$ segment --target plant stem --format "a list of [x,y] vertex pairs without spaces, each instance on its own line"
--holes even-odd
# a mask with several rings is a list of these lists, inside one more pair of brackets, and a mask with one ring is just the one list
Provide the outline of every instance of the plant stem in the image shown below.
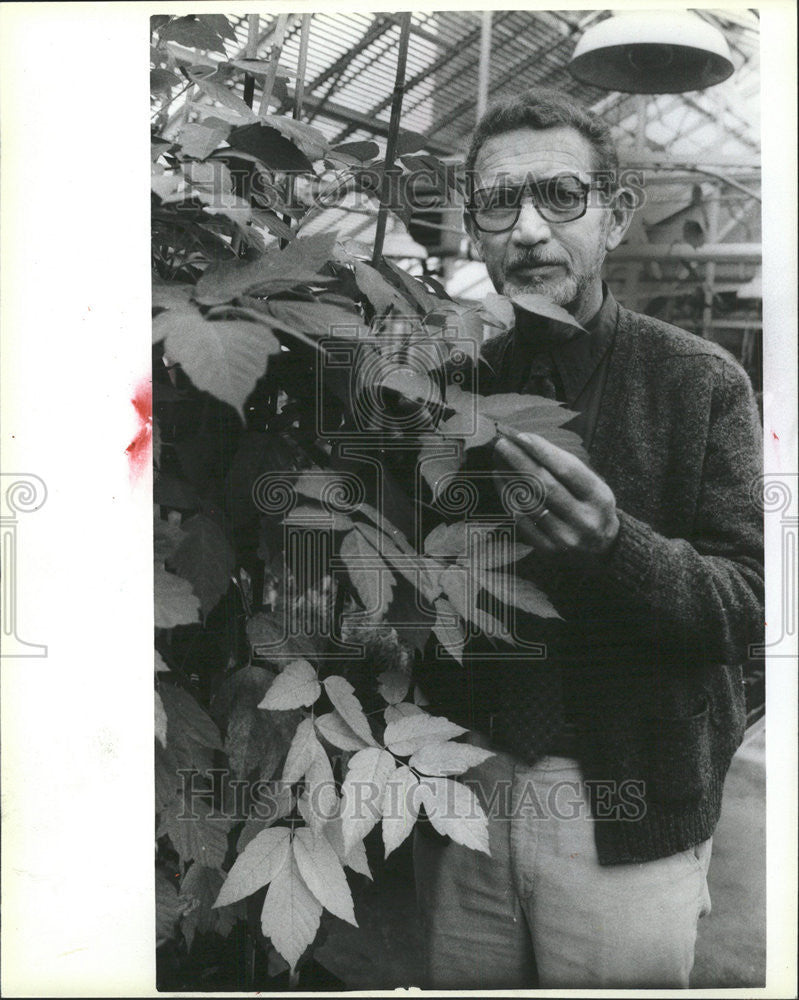
[[277,20],[274,37],[270,52],[270,62],[264,84],[259,110],[259,117],[267,114],[277,72],[279,59],[282,51],[284,37],[289,18],[289,14],[279,14]]
[[[257,52],[257,43],[259,27],[259,14],[250,14],[248,17],[248,37],[246,49],[246,58],[251,59],[255,59]],[[248,107],[252,108],[253,103],[255,79],[252,74],[246,73],[244,79],[244,91],[243,98]]]
[[403,12],[399,17],[401,26],[397,62],[385,161],[372,262],[373,266],[377,265],[382,255],[387,222],[388,202],[390,195],[390,172],[394,164],[405,83],[406,66],[411,23],[411,12]]
[[293,116],[295,120],[300,120],[302,116],[302,107],[304,95],[304,88],[311,22],[313,15],[309,13],[302,15],[301,29],[298,58],[298,63],[293,110]]

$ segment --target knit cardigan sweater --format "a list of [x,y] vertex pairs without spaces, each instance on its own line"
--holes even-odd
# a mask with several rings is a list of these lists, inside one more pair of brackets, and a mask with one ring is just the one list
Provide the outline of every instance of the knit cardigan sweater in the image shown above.
[[[725,774],[744,733],[745,713],[741,663],[747,660],[750,645],[762,641],[764,622],[762,514],[757,488],[762,471],[762,432],[749,378],[722,348],[664,323],[619,307],[617,330],[595,433],[589,452],[592,467],[613,488],[621,528],[609,558],[598,570],[583,575],[543,565],[533,554],[521,570],[540,582],[564,618],[564,624],[532,619],[530,638],[544,638],[561,667],[564,703],[570,717],[578,722],[580,761],[592,801],[600,864],[653,860],[680,851],[709,837],[718,821]],[[493,735],[497,746],[531,763],[529,735],[536,708],[525,701],[525,661],[492,661],[490,656],[459,665],[426,662],[419,677],[434,706],[457,716],[466,688],[497,720]],[[506,391],[492,381],[513,334],[512,330],[484,344],[479,392]],[[631,791],[643,795],[643,807],[630,809]]]

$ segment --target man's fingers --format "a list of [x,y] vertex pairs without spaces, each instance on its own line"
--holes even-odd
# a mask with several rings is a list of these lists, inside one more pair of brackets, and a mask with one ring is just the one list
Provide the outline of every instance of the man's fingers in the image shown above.
[[543,505],[567,519],[575,515],[578,502],[569,492],[544,466],[534,460],[516,444],[501,437],[496,446],[496,452],[510,467],[537,480],[540,488],[535,492],[543,497]]
[[585,499],[594,495],[601,480],[584,462],[538,435],[527,432],[519,432],[512,429],[502,430],[503,436],[514,444],[525,454],[550,471],[574,496]]

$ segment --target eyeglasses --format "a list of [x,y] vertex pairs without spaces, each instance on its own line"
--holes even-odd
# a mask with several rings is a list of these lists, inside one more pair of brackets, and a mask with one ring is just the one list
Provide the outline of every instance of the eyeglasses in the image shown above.
[[582,217],[586,212],[588,195],[592,185],[571,174],[553,176],[541,181],[529,180],[521,184],[499,184],[491,188],[478,190],[473,193],[468,206],[468,211],[476,227],[481,231],[498,233],[512,229],[517,223],[524,197],[530,197],[542,218],[547,222],[558,223],[574,221]]

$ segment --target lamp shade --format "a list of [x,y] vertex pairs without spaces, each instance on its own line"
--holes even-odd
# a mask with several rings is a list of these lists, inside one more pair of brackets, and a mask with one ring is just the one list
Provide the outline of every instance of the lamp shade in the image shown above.
[[577,43],[569,68],[573,76],[581,82],[610,90],[643,94],[676,93],[705,89],[726,80],[734,71],[727,42],[720,30],[689,11],[627,13],[611,17],[589,28]]

